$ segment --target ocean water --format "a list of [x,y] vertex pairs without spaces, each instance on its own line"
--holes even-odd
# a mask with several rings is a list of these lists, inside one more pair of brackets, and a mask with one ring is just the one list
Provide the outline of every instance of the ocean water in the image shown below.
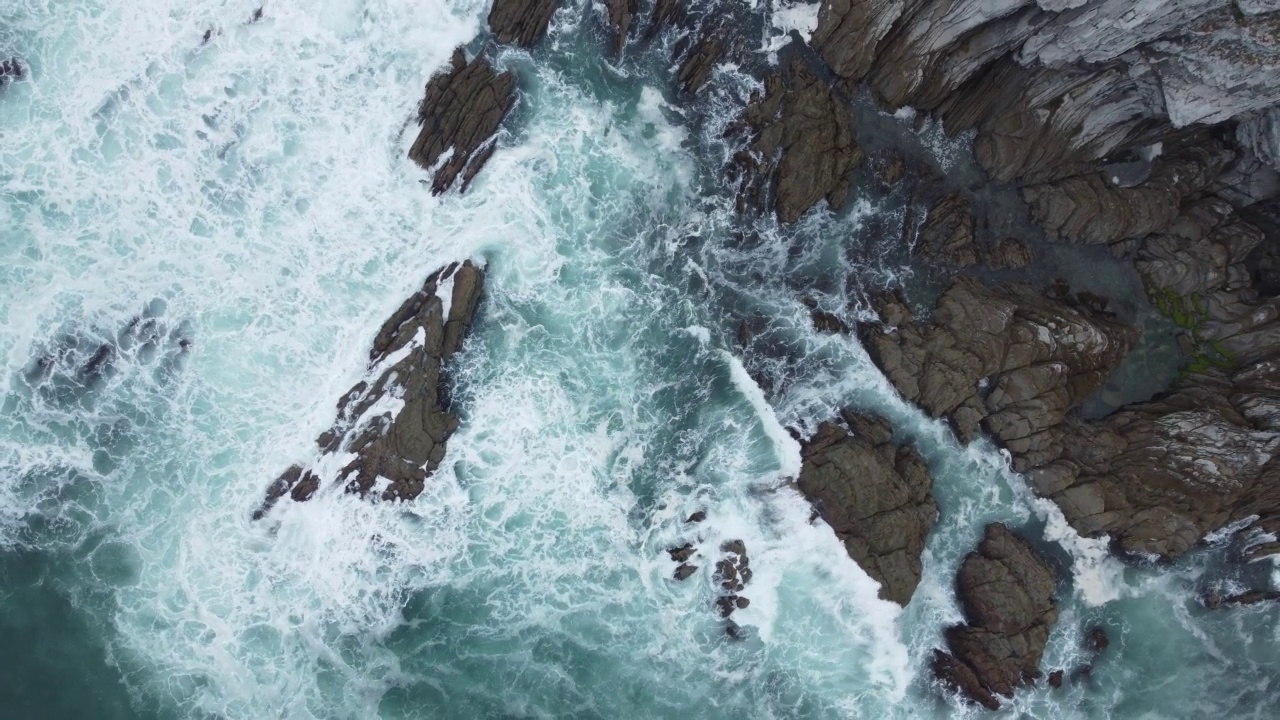
[[[272,1],[254,24],[255,1],[66,2],[14,0],[0,7],[0,51],[26,59],[31,78],[0,90],[0,717],[10,718],[731,718],[946,717],[976,714],[931,687],[926,659],[959,613],[950,587],[960,561],[992,519],[1020,526],[1067,572],[1045,670],[1087,663],[1080,638],[1101,623],[1113,640],[1088,679],[1019,694],[1002,717],[1271,717],[1280,696],[1275,606],[1207,612],[1194,599],[1204,585],[1269,581],[1270,566],[1231,567],[1229,541],[1162,568],[1119,563],[1100,542],[1078,539],[985,443],[966,448],[897,397],[852,338],[813,333],[802,297],[853,319],[867,290],[913,277],[893,234],[877,232],[900,211],[866,191],[839,215],[814,214],[791,228],[736,220],[723,178],[723,127],[754,81],[737,67],[720,68],[700,106],[681,108],[670,95],[664,40],[617,63],[603,61],[599,6],[568,2],[537,52],[499,51],[496,62],[519,73],[521,96],[492,160],[466,195],[432,197],[406,153],[423,84],[459,44],[483,45],[483,0]],[[358,377],[375,328],[437,266],[469,256],[487,264],[489,281],[481,315],[455,375],[461,425],[441,470],[412,504],[371,504],[330,491],[251,522],[266,485],[289,463],[307,459],[339,396]],[[846,405],[881,413],[930,460],[941,516],[925,556],[925,579],[906,610],[876,599],[876,588],[792,489],[800,449],[785,428],[808,430]],[[725,636],[707,572],[676,584],[665,548],[694,540],[711,551],[726,539],[744,539],[754,572],[738,640]],[[765,59],[785,29],[808,29],[807,10],[729,5],[756,18]],[[743,321],[756,331],[745,349],[734,340]],[[695,509],[709,513],[701,525],[682,522]]]

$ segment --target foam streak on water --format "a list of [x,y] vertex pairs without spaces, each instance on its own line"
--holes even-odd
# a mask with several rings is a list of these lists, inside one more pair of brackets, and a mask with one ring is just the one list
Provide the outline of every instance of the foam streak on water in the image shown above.
[[[1188,602],[1202,559],[1165,573],[1116,566],[1053,520],[989,446],[965,448],[896,397],[853,339],[813,334],[797,287],[836,312],[857,313],[863,286],[907,275],[884,242],[863,241],[864,220],[892,210],[862,199],[841,217],[814,216],[783,232],[765,222],[749,237],[735,232],[731,198],[718,190],[726,113],[754,83],[729,66],[718,71],[703,132],[680,124],[658,49],[621,67],[603,67],[587,4],[567,4],[540,55],[506,50],[497,62],[519,72],[522,97],[491,161],[467,195],[432,198],[405,153],[415,130],[410,122],[427,76],[480,30],[483,0],[273,0],[254,24],[255,1],[62,3],[22,0],[0,9],[0,49],[28,59],[33,77],[0,93],[0,635],[5,652],[0,702],[23,717],[921,717],[958,711],[932,693],[920,669],[958,610],[950,591],[954,571],[988,519],[1047,524],[1046,538],[1072,551],[1076,566],[1106,569],[1064,588],[1065,619],[1050,648],[1050,662],[1071,663],[1085,621],[1133,629],[1095,687],[1026,695],[1018,711],[1052,718],[1060,701],[1083,713],[1149,706],[1177,713],[1152,680],[1165,653],[1195,654],[1198,673],[1219,664],[1223,695],[1245,714],[1266,706],[1268,650],[1239,644],[1275,613],[1208,617]],[[309,459],[338,397],[360,377],[375,328],[436,267],[468,256],[488,263],[488,295],[459,367],[455,407],[464,419],[441,469],[415,503],[373,505],[335,492],[280,506],[265,523],[249,520],[269,481],[292,462]],[[877,588],[792,488],[800,451],[784,427],[810,428],[847,404],[882,413],[931,460],[942,514],[915,603],[905,610],[876,599]],[[745,541],[754,572],[740,640],[729,640],[712,607],[714,549],[731,538]],[[703,548],[702,573],[676,584],[665,549],[690,541]],[[739,316],[761,320],[745,361],[731,340]],[[1181,630],[1154,639],[1137,628],[1173,616]],[[697,509],[709,515],[694,527],[683,520]]]

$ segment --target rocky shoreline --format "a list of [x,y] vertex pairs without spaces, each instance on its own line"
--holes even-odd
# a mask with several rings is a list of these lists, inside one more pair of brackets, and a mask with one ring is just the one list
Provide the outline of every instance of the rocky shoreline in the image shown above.
[[[1280,535],[1280,125],[1280,4],[1249,0],[1181,0],[1137,5],[1121,0],[821,0],[813,34],[767,72],[724,134],[734,150],[724,171],[743,221],[793,223],[809,213],[839,213],[868,154],[859,145],[852,100],[867,90],[886,108],[932,116],[952,135],[973,132],[973,156],[985,176],[977,184],[935,177],[921,197],[910,191],[902,244],[950,280],[930,308],[895,287],[874,296],[875,320],[851,324],[814,307],[814,323],[825,332],[853,332],[902,397],[949,424],[962,444],[984,437],[1003,448],[1035,493],[1055,503],[1084,537],[1109,537],[1116,551],[1130,558],[1174,559],[1223,529]],[[338,420],[318,441],[322,453],[356,453],[335,479],[361,495],[410,500],[439,463],[453,427],[442,370],[473,320],[483,273],[470,263],[436,274],[383,328],[371,354],[372,369],[402,348],[413,347],[372,385],[360,383],[339,403]],[[921,552],[938,513],[928,467],[912,449],[898,445],[887,422],[847,411],[805,440],[798,487],[888,599],[906,605],[921,577]],[[957,590],[967,623],[948,630],[932,666],[942,683],[989,709],[1035,678],[1056,611],[1057,572],[1008,527],[991,524],[958,571]],[[1163,392],[1090,420],[1080,412],[1139,343],[1140,330],[1110,309],[1115,298],[1046,280],[1030,242],[1103,246],[1135,269],[1151,305],[1180,328],[1178,342],[1188,359],[1181,377]],[[465,190],[495,150],[498,130],[515,102],[517,78],[491,65],[487,47],[469,61],[461,48],[426,88],[411,158],[433,173],[432,191]],[[608,55],[671,33],[672,95],[693,104],[721,63],[742,60],[749,40],[732,21],[669,1],[608,0],[601,13]],[[487,22],[496,42],[535,49],[560,5],[554,0],[494,0]],[[750,578],[746,550],[721,546],[713,577],[723,618],[745,605],[738,593]],[[1009,235],[1011,225],[970,200],[985,187],[999,187],[1020,198],[1036,238]],[[260,515],[282,496],[304,501],[329,481],[298,464],[276,480]],[[890,186],[930,174],[897,158],[876,160],[881,184]],[[669,549],[677,581],[698,573],[693,542]],[[407,403],[399,415],[373,414],[395,376]],[[1272,596],[1259,590],[1206,604],[1222,608]],[[1275,540],[1250,545],[1247,558],[1280,552]],[[454,283],[447,321],[437,289],[446,279]]]

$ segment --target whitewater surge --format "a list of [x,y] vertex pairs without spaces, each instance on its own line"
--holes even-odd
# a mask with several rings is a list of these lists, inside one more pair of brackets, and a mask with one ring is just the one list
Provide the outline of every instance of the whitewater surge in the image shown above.
[[[460,44],[474,43],[488,8],[481,0],[272,1],[254,23],[255,1],[60,4],[27,0],[0,9],[0,39],[31,64],[31,79],[0,91],[0,551],[0,635],[12,681],[0,701],[23,717],[924,717],[964,712],[929,688],[926,657],[959,613],[951,588],[956,568],[990,519],[1029,526],[1081,574],[1061,592],[1066,602],[1045,666],[1077,665],[1082,627],[1102,621],[1117,641],[1092,683],[1020,696],[1010,713],[1132,716],[1136,707],[1176,716],[1196,699],[1161,688],[1169,654],[1189,655],[1187,677],[1211,677],[1241,715],[1265,712],[1274,610],[1208,615],[1192,601],[1206,556],[1167,571],[1121,566],[1054,521],[990,446],[958,447],[946,429],[900,401],[852,338],[813,333],[800,292],[853,320],[866,289],[911,277],[888,238],[868,237],[868,219],[897,210],[865,197],[839,217],[816,214],[785,230],[764,221],[751,237],[739,231],[723,181],[723,128],[755,82],[733,67],[717,71],[703,126],[690,126],[669,93],[662,47],[615,65],[601,63],[592,4],[566,4],[542,50],[498,52],[496,63],[520,74],[521,97],[492,158],[467,194],[431,197],[423,170],[405,159],[424,82]],[[364,372],[368,345],[383,319],[438,266],[467,257],[487,262],[487,296],[458,368],[455,404],[462,421],[442,466],[415,502],[371,504],[336,492],[281,506],[264,522],[249,519],[273,477],[311,451],[339,396]],[[881,413],[930,460],[941,512],[915,601],[905,610],[887,602],[792,487],[800,450],[786,428],[809,430],[846,405]],[[754,568],[739,641],[725,635],[709,571],[677,584],[665,549],[694,539],[708,547],[744,540]],[[813,5],[778,11],[773,29],[806,31]],[[732,338],[744,318],[760,325],[744,354]],[[98,372],[86,372],[103,346],[117,347]]]

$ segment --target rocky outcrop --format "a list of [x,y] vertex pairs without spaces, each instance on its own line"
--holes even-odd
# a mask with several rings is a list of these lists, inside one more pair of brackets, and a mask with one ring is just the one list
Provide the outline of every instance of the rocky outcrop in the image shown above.
[[613,35],[612,42],[612,49],[615,56],[621,55],[626,44],[629,31],[638,9],[638,0],[606,0],[605,6],[608,23]]
[[975,150],[980,162],[999,183],[1015,179],[1048,180],[1069,176],[1080,163],[1092,163],[1118,151],[1173,138],[1184,128],[1219,123],[1276,105],[1280,98],[1280,13],[1247,11],[1233,0],[1172,0],[1137,4],[1121,0],[823,0],[812,42],[847,91],[866,80],[888,104],[941,113],[952,133],[975,127],[980,132]]
[[491,31],[502,44],[513,44],[527,48],[533,47],[544,37],[551,19],[559,4],[558,0],[494,0],[487,19]]
[[913,449],[895,444],[889,424],[885,420],[847,411],[842,414],[843,425],[824,423],[802,449],[803,463],[797,486],[843,543],[850,557],[881,585],[879,597],[906,606],[919,583],[922,569],[921,554],[938,513],[932,494],[932,479],[924,460]]
[[371,347],[368,377],[355,385],[338,401],[335,424],[316,439],[321,455],[353,456],[340,470],[325,470],[318,461],[308,468],[296,464],[285,471],[268,489],[265,501],[254,517],[261,518],[286,493],[295,501],[306,501],[324,486],[340,485],[349,493],[384,500],[410,500],[418,496],[445,456],[446,444],[460,422],[450,411],[448,364],[460,350],[474,320],[483,290],[483,270],[470,261],[451,264],[429,276],[421,289],[405,301],[381,327]]
[[977,549],[965,557],[957,576],[957,592],[966,623],[947,629],[946,636],[949,652],[935,650],[933,669],[937,678],[964,697],[993,710],[1000,707],[998,696],[1011,697],[1017,688],[1041,677],[1040,664],[1049,633],[1058,616],[1054,597],[1058,574],[1027,543],[1002,524],[986,525],[982,540]]
[[1280,591],[1249,590],[1244,592],[1230,594],[1226,594],[1216,591],[1206,592],[1202,597],[1202,601],[1205,607],[1212,609],[1255,605],[1265,603],[1280,602]]
[[468,62],[462,49],[458,47],[453,54],[450,68],[432,77],[426,87],[425,96],[419,107],[418,122],[422,128],[409,153],[409,157],[425,169],[433,172],[432,194],[439,194],[450,188],[457,177],[462,176],[461,192],[465,190],[493,153],[495,146],[495,136],[503,120],[514,104],[516,78],[512,72],[496,73],[486,59],[478,57]]
[[918,256],[930,262],[942,264],[952,267],[966,267],[978,263],[978,246],[975,234],[975,222],[968,203],[960,193],[953,192],[940,199],[929,211],[919,233],[915,251]]
[[749,104],[727,133],[745,136],[746,148],[734,155],[729,174],[738,186],[738,211],[775,212],[781,223],[793,222],[824,198],[832,210],[840,210],[848,199],[850,175],[863,159],[863,153],[854,143],[850,115],[844,104],[801,58],[797,58],[765,80],[765,94],[753,93]]
[[1135,187],[1121,186],[1104,171],[1026,187],[1023,192],[1035,218],[1051,239],[1090,244],[1109,244],[1142,237],[1164,229],[1179,215],[1184,200],[1208,186],[1232,158],[1232,153],[1218,143],[1208,141],[1202,144],[1184,146],[1178,154],[1159,158],[1148,179]]
[[1198,370],[1213,364],[1224,366],[1248,364],[1280,353],[1280,300],[1262,295],[1258,287],[1259,250],[1274,244],[1257,225],[1243,220],[1228,202],[1213,197],[1188,205],[1174,222],[1142,241],[1135,263],[1155,305],[1184,329],[1197,356]]
[[1058,457],[1063,449],[1064,434],[1061,426],[1069,411],[1100,386],[1136,341],[1137,331],[1093,307],[1088,299],[1054,296],[1020,284],[991,289],[973,279],[961,277],[943,293],[929,322],[917,322],[899,295],[883,296],[878,303],[883,326],[864,324],[858,333],[871,357],[905,398],[919,405],[932,417],[948,419],[963,443],[973,441],[984,431],[1012,453],[1015,469],[1026,470]]
[[[1028,473],[1028,481],[1037,492],[1054,500],[1073,527],[1086,536],[1109,535],[1122,551],[1169,559],[1187,551],[1209,533],[1240,522],[1273,534],[1280,530],[1280,362],[1265,360],[1230,373],[1210,369],[1184,379],[1162,398],[1127,407],[1096,424],[1070,420],[1066,429],[1070,439],[1058,459]],[[1254,552],[1274,552],[1276,548],[1263,546]]]

